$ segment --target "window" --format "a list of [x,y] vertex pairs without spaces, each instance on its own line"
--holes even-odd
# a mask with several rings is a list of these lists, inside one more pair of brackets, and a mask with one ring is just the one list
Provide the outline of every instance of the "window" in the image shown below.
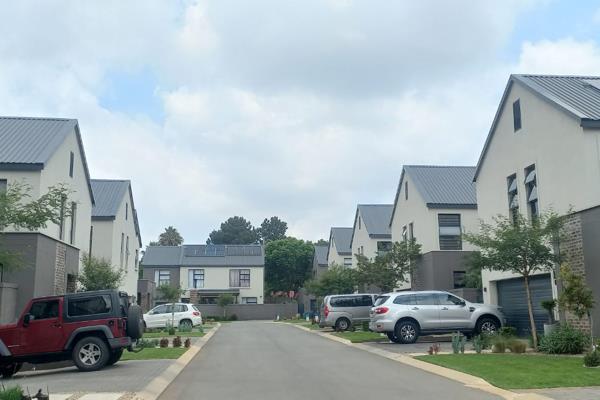
[[359,215],[358,220],[358,225],[360,231],[362,225],[361,223],[361,219]]
[[407,241],[407,227],[406,225],[402,227],[402,241],[405,242]]
[[250,269],[231,269],[230,272],[230,287],[250,287]]
[[72,152],[70,152],[70,156],[69,171],[69,176],[72,178],[74,174],[74,153]]
[[97,296],[83,298],[71,299],[68,300],[68,316],[73,317],[100,314],[105,314],[111,312],[111,299],[109,295],[103,295]]
[[71,220],[70,232],[69,243],[73,245],[75,241],[76,233],[76,223],[77,207],[77,203],[72,201],[71,206],[71,213],[70,222]]
[[170,284],[170,271],[166,270],[156,270],[155,273],[155,281],[157,285],[157,286],[168,285]]
[[60,240],[64,240],[65,231],[65,217],[66,211],[65,213],[66,201],[67,200],[66,196],[62,196],[61,201],[60,210],[59,231],[59,238]]
[[242,303],[245,304],[257,304],[257,298],[255,297],[245,297],[243,298],[242,299]]
[[394,300],[394,304],[403,305],[417,305],[415,295],[398,295]]
[[59,312],[59,304],[58,300],[50,300],[46,301],[40,301],[33,303],[28,313],[31,315],[32,320],[37,320],[54,318],[58,318]]
[[528,210],[530,218],[533,219],[537,218],[539,215],[538,194],[537,187],[537,177],[536,172],[535,165],[531,165],[525,169],[525,184],[527,199]]
[[466,287],[465,286],[465,282],[466,272],[464,271],[454,271],[453,274],[453,285],[455,289],[462,288]]
[[360,246],[360,252],[358,252],[362,255],[364,255],[364,246]]
[[124,233],[121,234],[120,251],[120,268],[123,269],[124,261],[124,247],[125,237]]
[[93,238],[93,226],[90,226],[90,230],[89,245],[89,249],[88,253],[90,257],[92,256]]
[[519,212],[518,190],[517,183],[517,178],[515,173],[507,178],[507,186],[509,209],[509,215],[514,224]]
[[383,304],[388,300],[390,296],[378,296],[375,301],[374,306],[378,306]]
[[520,101],[518,98],[513,104],[513,118],[514,130],[515,132],[521,129],[522,126],[521,115]]
[[176,313],[185,312],[189,311],[187,309],[187,306],[182,304],[177,304],[175,305],[174,306],[174,312]]
[[134,267],[136,271],[138,270],[139,262],[139,249],[137,249],[136,248],[135,253]]
[[339,297],[335,297],[331,298],[330,303],[331,307],[353,307],[354,305],[354,296],[343,296]]
[[372,307],[373,305],[373,297],[369,295],[361,295],[359,296],[355,296],[354,301],[354,305],[358,307]]
[[378,241],[377,244],[377,249],[378,253],[382,255],[392,250],[392,242],[390,241]]
[[0,179],[0,193],[8,191],[7,190],[7,179]]
[[129,210],[128,203],[126,203],[126,207],[125,220],[128,220],[128,216]]
[[405,200],[408,200],[408,183],[406,180],[404,187],[405,191],[404,189],[405,193]]
[[436,303],[435,294],[431,293],[423,293],[414,295],[415,296],[416,304],[419,305],[436,305]]
[[409,222],[409,227],[408,234],[409,240],[413,240],[414,238],[414,226],[412,222],[410,224]]
[[128,268],[128,262],[130,253],[129,248],[129,236],[126,237],[125,255],[125,266],[127,270]]
[[196,289],[200,288],[204,288],[204,269],[190,269],[188,272],[188,287]]
[[460,214],[438,214],[439,232],[439,238],[440,250],[462,250],[461,227],[461,219]]
[[161,305],[156,307],[152,310],[152,314],[163,314],[167,313],[167,306],[165,305]]
[[343,263],[344,267],[351,267],[352,265],[352,258],[350,257],[348,257],[343,259]]
[[464,301],[459,298],[450,294],[444,293],[440,293],[442,294],[437,294],[438,300],[440,305],[464,305]]

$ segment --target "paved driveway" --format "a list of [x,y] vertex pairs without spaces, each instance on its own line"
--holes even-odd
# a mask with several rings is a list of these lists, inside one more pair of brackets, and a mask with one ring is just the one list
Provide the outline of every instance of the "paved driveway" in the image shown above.
[[203,349],[170,385],[160,398],[161,400],[201,398],[227,400],[231,399],[292,400],[323,399],[342,400],[362,398],[455,399],[470,400],[498,399],[493,396],[475,389],[467,388],[456,382],[338,343],[281,323],[249,322],[225,323]]

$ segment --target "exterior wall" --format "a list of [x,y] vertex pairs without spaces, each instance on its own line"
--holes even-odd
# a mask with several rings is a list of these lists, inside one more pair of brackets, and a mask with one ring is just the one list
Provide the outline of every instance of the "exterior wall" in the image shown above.
[[233,266],[225,267],[221,266],[217,267],[209,267],[195,266],[193,267],[181,267],[179,282],[183,289],[190,289],[188,270],[193,269],[204,269],[204,289],[211,289],[215,290],[230,289],[229,282],[229,271],[232,269],[250,269],[250,288],[239,288],[239,302],[244,297],[256,297],[258,304],[264,304],[264,267],[239,267]]
[[19,316],[21,311],[17,307],[18,285],[11,283],[0,283],[0,324],[6,324],[11,322],[15,320]]
[[[226,307],[226,315],[230,316],[235,314],[239,320],[275,320],[278,314],[280,318],[290,318],[296,316],[298,313],[298,305],[295,303],[287,303],[283,304],[240,304],[230,305]],[[221,317],[224,315],[223,308],[217,305],[206,305],[202,304],[197,306],[202,313],[203,319],[207,319],[211,317]]]
[[[358,268],[356,254],[359,254],[359,248],[363,247],[363,255],[372,260],[377,254],[377,241],[390,241],[391,239],[380,238],[376,239],[370,237],[359,210],[354,225],[354,231],[352,243],[352,268]],[[359,224],[359,219],[361,219],[361,223]],[[343,264],[343,258],[342,260],[342,266]]]
[[328,255],[328,259],[327,261],[329,266],[336,264],[340,266],[344,266],[344,258],[354,258],[352,254],[348,255],[340,255],[335,244],[335,241],[330,239],[329,250]]
[[454,281],[453,272],[460,271],[466,272],[467,268],[465,264],[466,258],[472,253],[464,251],[433,251],[422,255],[418,263],[416,271],[412,278],[412,290],[454,290]]
[[137,302],[141,307],[144,312],[146,312],[154,307],[155,291],[156,286],[153,280],[143,279],[139,279],[137,286]]
[[143,270],[143,279],[146,279],[155,282],[157,288],[158,288],[159,284],[155,280],[155,271],[162,270],[167,270],[171,272],[170,279],[170,285],[176,288],[179,283],[180,285],[180,268],[175,266],[160,266],[162,267],[148,266],[144,265]]
[[[479,217],[486,222],[491,222],[493,217],[499,214],[508,215],[507,177],[516,173],[517,177],[520,209],[526,216],[527,210],[524,181],[524,169],[535,163],[536,168],[539,211],[544,212],[551,209],[559,213],[564,213],[570,210],[577,212],[600,204],[600,187],[597,183],[600,179],[600,138],[597,131],[584,130],[579,124],[578,120],[535,95],[516,81],[509,92],[503,108],[500,113],[496,129],[477,177],[477,193]],[[485,271],[482,275],[484,288],[484,302],[497,304],[496,281],[517,276],[513,274]],[[522,129],[514,133],[513,127],[512,104],[516,99],[520,99],[522,122]]]

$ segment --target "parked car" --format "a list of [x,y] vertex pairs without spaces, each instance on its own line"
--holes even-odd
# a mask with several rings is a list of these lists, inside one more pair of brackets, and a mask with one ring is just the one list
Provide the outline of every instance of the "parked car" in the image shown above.
[[143,315],[144,324],[146,328],[165,328],[169,326],[173,323],[175,327],[184,328],[191,328],[197,326],[202,325],[202,315],[198,308],[194,305],[186,303],[170,303],[157,306],[147,313]]
[[370,330],[377,332],[386,333],[390,340],[397,343],[414,343],[421,334],[447,333],[460,331],[468,335],[480,333],[494,333],[505,324],[505,318],[500,307],[469,302],[450,293],[441,291],[424,291],[420,292],[404,292],[390,293],[379,296],[374,306],[370,312]]
[[131,349],[132,343],[143,335],[142,313],[140,307],[129,302],[127,293],[111,290],[104,290],[31,299],[15,324],[0,325],[0,374],[4,377],[10,377],[20,370],[23,362],[42,363],[72,359],[76,366],[82,371],[94,371],[115,363],[120,359],[125,348]]
[[324,297],[319,320],[320,327],[332,327],[339,331],[344,331],[350,329],[353,324],[359,324],[369,320],[369,311],[373,306],[377,295],[373,294],[346,294],[342,295],[332,295]]

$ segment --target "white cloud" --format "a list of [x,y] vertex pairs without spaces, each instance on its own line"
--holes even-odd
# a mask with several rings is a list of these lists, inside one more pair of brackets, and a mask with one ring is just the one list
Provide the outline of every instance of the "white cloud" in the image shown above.
[[522,73],[553,74],[576,75],[597,75],[600,70],[600,48],[596,42],[591,40],[585,41],[580,41],[570,38],[567,38],[555,41],[525,42],[523,45],[517,70]]

